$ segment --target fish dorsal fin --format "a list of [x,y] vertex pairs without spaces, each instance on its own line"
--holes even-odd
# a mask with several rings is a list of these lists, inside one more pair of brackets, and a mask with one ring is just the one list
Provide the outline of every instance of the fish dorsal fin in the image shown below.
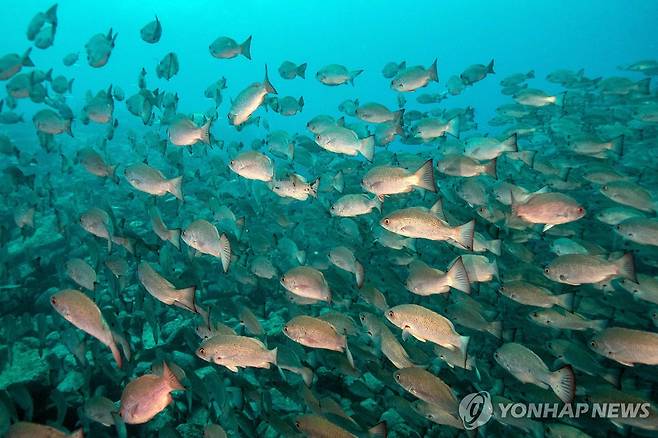
[[437,217],[443,221],[446,222],[446,218],[443,209],[442,199],[438,199],[430,209],[429,211],[435,215]]

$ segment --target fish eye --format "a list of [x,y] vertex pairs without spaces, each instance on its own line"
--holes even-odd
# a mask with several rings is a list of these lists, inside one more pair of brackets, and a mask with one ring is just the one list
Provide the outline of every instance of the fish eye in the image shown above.
[[536,318],[537,316],[538,318],[538,313],[537,312],[533,312],[532,315],[532,316]]
[[603,191],[607,191],[608,190],[608,186],[606,185],[604,185],[601,190]]
[[205,349],[202,347],[198,349],[199,354],[201,355],[205,355]]
[[283,329],[284,331],[284,332],[288,333],[289,331],[288,327],[286,326],[285,325]]
[[384,224],[388,225],[390,224],[390,220],[387,218],[385,219],[384,220]]
[[498,358],[500,357],[498,352],[495,352],[494,354],[494,358],[496,359],[500,359]]
[[394,376],[397,381],[401,381],[400,380],[401,377],[399,373],[395,373],[395,375]]
[[391,310],[388,311],[388,316],[392,318],[393,316],[394,318],[394,312]]
[[297,429],[301,429],[301,423],[298,421],[295,422],[295,426]]
[[596,343],[595,341],[591,341],[590,344],[591,347],[594,348],[596,347]]
[[50,302],[51,300],[51,304],[56,305],[57,303],[57,299],[55,297],[51,297]]
[[550,270],[547,266],[545,269],[544,267],[544,272],[545,274],[549,274],[550,272]]
[[584,212],[584,208],[583,207],[579,207],[577,210],[578,213],[582,213]]
[[280,281],[281,281],[283,284],[286,280],[285,276],[282,276]]

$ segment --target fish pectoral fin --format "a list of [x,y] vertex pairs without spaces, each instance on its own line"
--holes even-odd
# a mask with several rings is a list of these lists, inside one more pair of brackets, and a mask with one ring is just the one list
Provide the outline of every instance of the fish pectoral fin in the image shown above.
[[402,331],[402,337],[403,341],[407,341],[412,335],[410,330],[409,327],[404,327]]
[[617,359],[614,359],[614,360],[623,365],[630,367],[634,367],[634,364],[632,363],[624,362]]
[[238,371],[238,367],[234,365],[224,365],[226,368],[235,373],[239,372]]

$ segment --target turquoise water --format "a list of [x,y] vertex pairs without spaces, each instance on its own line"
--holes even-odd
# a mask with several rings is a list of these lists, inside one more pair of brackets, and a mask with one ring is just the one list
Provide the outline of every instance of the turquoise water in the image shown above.
[[[657,148],[658,2],[485,1],[185,2],[147,0],[138,3],[60,1],[53,45],[41,50],[25,35],[32,16],[53,6],[49,1],[5,2],[0,15],[0,57],[17,53],[21,69],[0,82],[0,411],[0,436],[61,436],[78,430],[91,437],[118,436],[284,436],[387,436],[652,436],[657,433],[658,297]],[[504,403],[643,402],[650,415],[640,418],[503,418],[499,408]],[[404,61],[422,78],[411,92],[396,92],[381,72],[386,63]],[[494,416],[472,432],[462,398],[485,390]],[[111,31],[117,36],[105,66],[90,67],[85,46],[93,36]],[[208,48],[220,35],[251,43],[250,55],[220,60]],[[342,85],[326,86],[315,75],[329,63],[364,71]],[[156,66],[173,51],[181,68],[170,80],[157,77]],[[276,112],[275,98],[303,98],[303,109],[290,117]],[[140,39],[140,29],[156,17],[163,27],[160,40],[152,45]],[[305,78],[284,79],[277,70],[284,60],[307,65]],[[126,105],[145,92],[152,101],[143,123]],[[219,106],[203,92],[222,77],[227,80]],[[485,68],[493,59],[493,70],[467,86],[459,75]],[[17,97],[5,86],[21,75],[26,83]],[[357,98],[362,113],[339,111],[339,105]],[[72,80],[71,89],[56,92],[54,77]],[[246,126],[235,127],[227,114],[245,114]],[[96,96],[114,109],[89,110]],[[382,105],[375,116],[363,112],[370,101]],[[402,71],[393,75],[411,84],[415,72]],[[418,102],[425,94],[442,94],[436,103]],[[63,57],[78,52],[78,62],[65,67]],[[263,84],[266,65],[276,94]],[[341,202],[360,212],[337,214]],[[389,143],[378,138],[381,127],[390,129]],[[422,123],[433,124],[433,134],[421,135]],[[245,97],[251,84],[260,94]],[[137,78],[146,69],[145,86]],[[45,120],[45,108],[57,121]],[[45,80],[35,76],[53,70]]]

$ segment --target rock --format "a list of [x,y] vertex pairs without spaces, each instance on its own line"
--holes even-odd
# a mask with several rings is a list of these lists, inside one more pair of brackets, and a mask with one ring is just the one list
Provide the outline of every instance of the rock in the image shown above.
[[83,386],[85,382],[84,375],[76,371],[71,371],[66,374],[66,376],[57,386],[57,390],[63,393],[67,393],[76,392]]
[[20,342],[16,342],[11,346],[12,350],[12,359],[11,363],[5,363],[4,367],[0,373],[0,390],[6,389],[9,385],[39,381],[45,384],[48,384],[49,375],[48,374],[49,369],[46,361],[39,356],[38,348],[31,348]]

